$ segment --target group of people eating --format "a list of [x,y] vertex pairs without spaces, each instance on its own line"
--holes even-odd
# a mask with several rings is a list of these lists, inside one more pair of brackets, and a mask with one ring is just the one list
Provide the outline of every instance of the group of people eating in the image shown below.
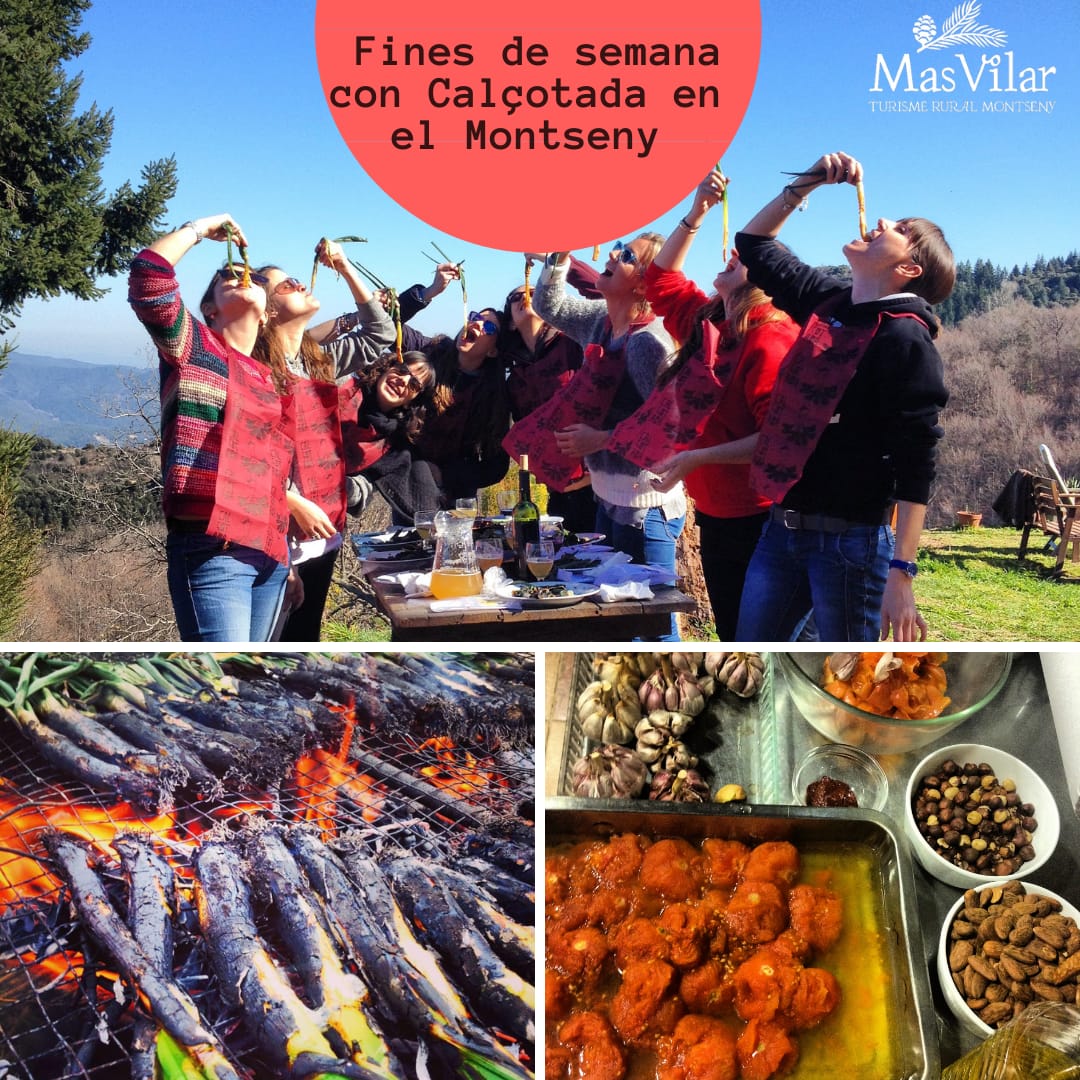
[[460,273],[450,262],[438,265],[434,280],[389,297],[372,293],[338,243],[320,240],[315,258],[344,277],[357,307],[335,319],[314,323],[320,305],[305,284],[282,268],[229,261],[214,276],[193,315],[180,298],[174,265],[204,238],[247,247],[242,229],[227,213],[196,219],[152,243],[132,263],[129,300],[158,348],[161,375],[163,492],[170,594],[183,641],[316,641],[346,516],[379,495],[398,524],[499,482],[522,454],[549,491],[549,508],[574,532],[601,532],[617,549],[676,574],[676,545],[692,498],[706,585],[719,640],[788,641],[811,629],[823,641],[918,640],[928,633],[914,598],[915,557],[934,474],[939,412],[947,399],[932,307],[950,295],[955,261],[939,227],[922,218],[884,219],[844,245],[849,282],[803,263],[776,238],[790,216],[821,185],[862,184],[862,165],[847,153],[828,153],[795,177],[745,224],[707,293],[681,271],[693,242],[729,182],[718,166],[703,180],[670,237],[649,232],[613,245],[601,270],[564,252],[529,252],[525,259],[543,266],[535,285],[517,284],[501,306],[472,311],[460,331],[428,338],[408,322]]

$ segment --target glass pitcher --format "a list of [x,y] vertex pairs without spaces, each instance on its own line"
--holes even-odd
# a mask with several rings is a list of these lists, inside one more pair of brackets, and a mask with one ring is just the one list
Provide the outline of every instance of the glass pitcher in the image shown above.
[[1076,1080],[1080,1075],[1080,1008],[1064,1002],[1040,1002],[1029,1006],[970,1053],[944,1070],[943,1080]]
[[458,517],[449,512],[441,511],[435,515],[434,525],[436,540],[433,568],[431,576],[431,591],[438,600],[480,594],[483,584],[473,542],[473,518]]

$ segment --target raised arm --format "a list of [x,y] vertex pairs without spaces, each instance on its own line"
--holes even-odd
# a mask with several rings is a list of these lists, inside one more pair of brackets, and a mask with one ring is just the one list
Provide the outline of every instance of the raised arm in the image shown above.
[[551,325],[562,331],[582,345],[586,345],[596,340],[607,316],[607,305],[603,299],[592,300],[572,298],[566,295],[566,277],[571,265],[568,252],[556,252],[547,258],[533,294],[533,306],[538,315]]
[[709,210],[720,202],[728,181],[719,168],[714,168],[698,186],[693,196],[690,208],[669,235],[664,245],[654,259],[653,264],[664,270],[680,270],[692,245],[694,236],[700,228]]
[[778,235],[791,213],[799,207],[807,196],[818,187],[829,184],[849,183],[855,185],[862,181],[863,173],[861,164],[849,154],[841,152],[822,155],[812,166],[795,177],[747,223],[741,231],[758,236],[774,237]]
[[188,221],[172,232],[160,237],[147,248],[162,257],[175,266],[182,257],[204,238],[216,241],[226,241],[230,229],[232,234],[232,240],[242,247],[246,247],[247,241],[240,227],[228,213],[224,213],[200,218]]

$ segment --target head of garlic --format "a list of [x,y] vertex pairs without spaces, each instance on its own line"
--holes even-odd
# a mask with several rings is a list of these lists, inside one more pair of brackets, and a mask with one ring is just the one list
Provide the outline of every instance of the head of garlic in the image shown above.
[[644,761],[632,750],[624,746],[613,744],[605,744],[581,758],[572,765],[570,779],[573,795],[590,798],[631,798],[641,794],[649,777],[649,771]]

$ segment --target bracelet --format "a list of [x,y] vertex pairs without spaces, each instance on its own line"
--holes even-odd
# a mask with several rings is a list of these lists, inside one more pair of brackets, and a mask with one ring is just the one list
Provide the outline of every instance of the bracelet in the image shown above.
[[696,227],[690,225],[686,220],[685,216],[677,223],[682,226],[687,232],[693,234],[700,230],[700,225]]
[[189,220],[181,225],[179,229],[187,228],[191,228],[195,235],[195,239],[194,243],[197,245],[204,237],[192,220]]
[[[798,193],[794,187],[789,184],[782,189],[781,196],[785,210],[789,211],[793,211],[797,209],[801,212],[805,210],[807,205],[807,200],[805,196],[800,199]],[[796,198],[796,202],[793,206],[787,202],[787,194],[790,192]]]

